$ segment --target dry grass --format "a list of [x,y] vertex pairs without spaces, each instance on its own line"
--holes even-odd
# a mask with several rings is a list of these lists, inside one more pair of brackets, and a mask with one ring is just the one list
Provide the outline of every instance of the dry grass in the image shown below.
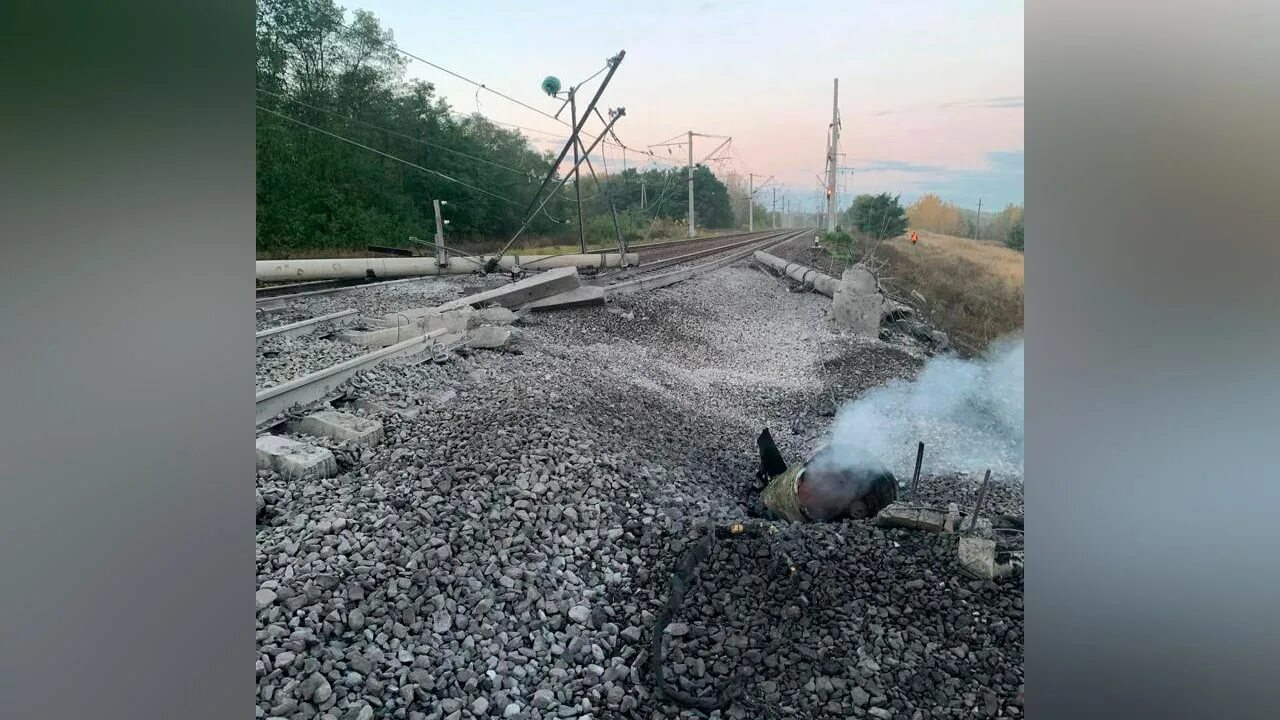
[[912,252],[914,256],[924,262],[946,262],[957,259],[973,262],[982,267],[985,273],[1009,281],[1020,293],[1024,285],[1024,258],[1023,254],[992,241],[978,240],[923,231],[919,231],[919,242],[914,247],[906,236],[887,241],[884,245],[906,252]]
[[881,273],[886,287],[901,299],[913,305],[936,327],[947,333],[958,348],[966,354],[980,353],[995,339],[1020,331],[1023,326],[1024,291],[1024,267],[1022,254],[992,242],[974,240],[920,231],[920,242],[914,246],[904,237],[885,242],[877,254],[888,263]]

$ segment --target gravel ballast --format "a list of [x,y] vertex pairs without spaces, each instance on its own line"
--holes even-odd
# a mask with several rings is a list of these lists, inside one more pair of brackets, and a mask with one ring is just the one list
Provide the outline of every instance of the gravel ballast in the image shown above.
[[[744,520],[755,501],[756,434],[767,425],[789,461],[812,451],[840,405],[893,378],[913,376],[925,359],[918,350],[839,334],[828,323],[829,300],[801,292],[744,262],[692,280],[601,307],[528,315],[509,349],[468,353],[442,365],[388,361],[352,379],[354,395],[418,412],[382,414],[386,439],[374,449],[307,437],[336,455],[340,475],[306,484],[258,472],[257,717],[303,718],[637,718],[706,717],[655,696],[648,674],[652,622],[667,598],[672,565],[710,523]],[[878,528],[862,521],[832,524],[780,525],[778,535],[719,541],[668,630],[665,676],[673,686],[698,696],[740,688],[735,700],[712,718],[947,718],[1022,717],[1022,580],[977,581],[958,572],[954,537]],[[295,302],[313,316],[359,304],[368,315],[428,304],[417,294],[405,304],[385,293],[363,300],[352,291]],[[922,494],[930,503],[972,503],[976,479],[924,477]],[[1001,484],[987,499],[1004,512],[1021,512],[1021,485]],[[449,278],[439,294],[463,295],[462,280]],[[292,341],[322,347],[309,336]]]

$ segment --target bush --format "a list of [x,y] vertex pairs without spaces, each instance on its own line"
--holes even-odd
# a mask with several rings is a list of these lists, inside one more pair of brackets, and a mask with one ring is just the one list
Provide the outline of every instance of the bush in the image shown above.
[[1023,220],[1019,219],[1009,230],[1007,234],[1005,243],[1007,247],[1021,252],[1024,251],[1024,235]]
[[821,241],[829,256],[835,261],[846,264],[852,264],[855,260],[857,254],[856,249],[856,241],[851,235],[837,228],[837,231],[828,231],[822,234]]
[[899,196],[883,193],[876,195],[859,195],[846,213],[846,217],[857,231],[877,241],[899,236],[906,231],[908,223],[904,209],[899,202]]

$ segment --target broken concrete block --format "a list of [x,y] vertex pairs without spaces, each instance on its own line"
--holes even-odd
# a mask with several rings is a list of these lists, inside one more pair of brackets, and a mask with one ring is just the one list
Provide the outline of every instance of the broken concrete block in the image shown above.
[[337,463],[332,453],[324,448],[283,437],[271,435],[266,435],[256,438],[256,448],[257,468],[262,469],[272,469],[289,479],[310,480],[328,477],[337,474]]
[[477,348],[496,348],[504,346],[511,340],[513,333],[511,327],[495,326],[490,325],[476,328],[468,332],[466,343],[468,347]]
[[424,317],[425,326],[428,331],[442,329],[449,333],[461,333],[466,331],[469,325],[474,324],[472,320],[475,310],[470,306],[429,314]]
[[885,527],[900,527],[910,529],[942,532],[947,530],[947,513],[939,509],[903,503],[894,503],[882,509],[876,518],[876,524]]
[[528,310],[541,311],[605,304],[605,288],[601,286],[586,285],[573,290],[555,295],[532,302],[523,307]]
[[972,536],[964,536],[960,538],[957,550],[959,563],[965,572],[979,578],[990,580],[1021,573],[1023,569],[1024,553],[1019,550],[998,550],[995,539]]
[[383,439],[383,425],[379,421],[335,410],[325,410],[306,416],[298,425],[299,432],[319,437],[326,437],[339,441],[350,441],[360,444],[374,446]]
[[509,325],[517,320],[518,317],[516,313],[505,307],[498,306],[480,309],[474,313],[470,320],[472,327],[487,325]]
[[958,560],[964,569],[975,576],[986,579],[993,579],[996,575],[995,552],[996,543],[992,539],[969,536],[962,536],[958,544]]

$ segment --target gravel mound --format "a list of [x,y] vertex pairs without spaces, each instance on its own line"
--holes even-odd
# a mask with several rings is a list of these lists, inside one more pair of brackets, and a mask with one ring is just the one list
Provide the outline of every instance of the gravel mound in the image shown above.
[[[755,496],[755,435],[767,424],[789,460],[805,454],[830,422],[833,406],[891,377],[911,376],[921,359],[905,350],[833,334],[824,317],[826,299],[795,292],[742,264],[612,306],[530,315],[521,338],[506,351],[478,351],[442,365],[390,361],[352,379],[353,394],[421,409],[416,415],[383,415],[387,439],[375,449],[307,438],[334,451],[342,474],[316,483],[288,482],[268,470],[258,472],[258,718],[634,718],[703,717],[655,696],[648,675],[652,623],[669,595],[670,573],[679,555],[713,523],[746,518]],[[979,582],[958,574],[952,538],[848,523],[786,526],[771,539],[748,537],[719,541],[670,627],[665,672],[670,683],[698,696],[741,687],[734,702],[712,717],[872,718],[1021,717],[1022,581]],[[928,478],[929,493],[968,493],[943,478]]]

